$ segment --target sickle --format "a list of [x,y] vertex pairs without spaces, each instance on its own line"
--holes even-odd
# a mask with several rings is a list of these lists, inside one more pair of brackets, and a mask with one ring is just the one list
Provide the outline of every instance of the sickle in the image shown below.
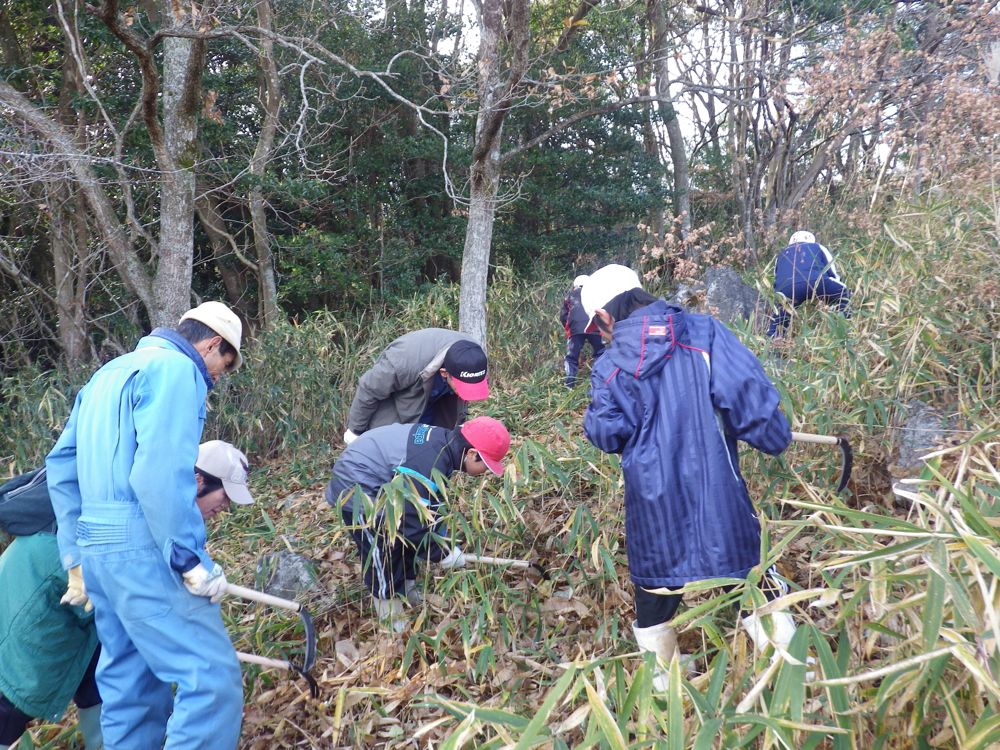
[[850,479],[853,465],[853,450],[846,436],[831,436],[797,432],[792,432],[792,441],[801,442],[832,445],[836,445],[840,448],[842,456],[842,466],[840,480],[836,489],[837,494],[842,492],[846,487]]

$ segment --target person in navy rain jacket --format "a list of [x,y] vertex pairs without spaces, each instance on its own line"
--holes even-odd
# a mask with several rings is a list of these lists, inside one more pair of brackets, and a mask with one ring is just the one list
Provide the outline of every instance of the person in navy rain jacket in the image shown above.
[[584,346],[589,341],[595,361],[603,352],[604,348],[602,337],[583,309],[580,299],[581,288],[589,277],[585,275],[579,275],[574,279],[573,288],[563,300],[560,315],[560,319],[567,337],[567,350],[564,362],[566,388],[572,389],[576,384],[580,361]]
[[[791,237],[788,245],[778,256],[775,266],[774,289],[791,303],[794,310],[810,298],[815,298],[837,307],[846,317],[850,317],[849,304],[851,293],[839,277],[830,252],[825,246],[817,243],[814,235],[807,231],[797,231]],[[767,335],[773,337],[778,335],[786,329],[791,318],[791,314],[786,305],[779,305],[771,319]]]
[[[669,624],[681,601],[681,595],[651,592],[678,589],[690,582],[720,577],[745,578],[760,561],[760,524],[739,469],[738,439],[774,456],[784,451],[791,441],[790,426],[780,408],[779,395],[754,355],[722,323],[707,315],[693,314],[644,292],[635,271],[617,264],[597,270],[581,290],[584,308],[611,342],[591,374],[591,401],[584,416],[584,429],[589,440],[603,452],[620,454],[625,486],[626,546],[630,575],[635,586],[636,621],[632,628],[640,649],[658,654],[655,689],[666,689],[666,664],[677,650],[675,632]],[[773,641],[787,645],[796,627],[787,612],[774,613],[770,629]],[[751,637],[761,648],[771,643],[756,613],[741,618]],[[785,592],[784,582],[772,572],[762,577],[761,589],[769,600]]]

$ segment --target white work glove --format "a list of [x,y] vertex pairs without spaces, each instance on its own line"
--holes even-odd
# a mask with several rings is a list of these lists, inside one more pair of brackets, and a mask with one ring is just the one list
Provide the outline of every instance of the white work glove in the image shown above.
[[197,596],[209,597],[213,603],[219,602],[225,593],[227,581],[220,564],[215,563],[210,571],[200,564],[183,574],[184,584],[190,593]]
[[347,429],[343,436],[343,438],[345,445],[349,445],[359,436],[349,429]]
[[83,606],[85,612],[89,612],[93,609],[93,605],[87,594],[82,572],[82,565],[78,565],[71,568],[67,571],[68,577],[68,582],[66,590],[59,603],[72,606]]
[[447,569],[465,567],[467,561],[465,556],[461,549],[458,545],[455,545],[449,554],[439,562],[442,568]]

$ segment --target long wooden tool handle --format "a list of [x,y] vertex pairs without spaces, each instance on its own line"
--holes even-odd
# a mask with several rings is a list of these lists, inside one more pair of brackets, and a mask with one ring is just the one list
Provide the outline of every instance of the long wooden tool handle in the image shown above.
[[237,652],[237,656],[239,661],[258,665],[268,667],[286,670],[293,670],[292,665],[287,661],[278,660],[253,654],[242,652]]
[[502,558],[486,556],[482,556],[465,553],[465,558],[471,562],[477,562],[489,564],[504,565],[508,565],[512,567],[527,568],[531,567],[532,563],[526,560]]
[[823,444],[836,445],[840,444],[841,439],[836,436],[832,436],[815,434],[798,432],[791,432],[792,440],[798,442],[802,442]]
[[301,604],[295,601],[285,599],[227,582],[225,591],[229,594],[245,599],[280,608],[286,609],[294,612],[298,612],[303,608]]

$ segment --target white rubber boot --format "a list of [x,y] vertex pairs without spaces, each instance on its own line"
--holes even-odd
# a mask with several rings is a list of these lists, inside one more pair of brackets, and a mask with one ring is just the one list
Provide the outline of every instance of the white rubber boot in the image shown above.
[[[781,611],[769,615],[772,633],[768,635],[761,617],[755,613],[746,616],[741,619],[741,623],[758,651],[764,651],[767,647],[777,645],[786,651],[797,631],[792,616],[787,612]],[[781,657],[776,648],[771,657],[772,663]],[[811,681],[815,676],[814,672],[806,672],[805,679]],[[807,657],[807,664],[814,664],[815,660],[811,657]]]
[[677,644],[676,631],[667,622],[645,628],[638,627],[637,622],[632,622],[632,628],[637,644],[642,652],[653,652],[657,657],[657,667],[654,673],[653,687],[656,692],[663,692],[667,690],[669,683],[669,677],[668,670],[670,661],[677,652]]
[[85,709],[78,709],[78,728],[83,738],[85,750],[101,750],[104,746],[100,722],[102,705],[99,704]]
[[414,607],[419,607],[423,602],[423,594],[415,579],[406,579],[404,583],[405,589],[405,596],[409,604]]
[[376,614],[381,622],[389,627],[396,633],[401,633],[406,629],[408,622],[405,616],[402,601],[396,598],[388,599],[373,598],[373,604]]

